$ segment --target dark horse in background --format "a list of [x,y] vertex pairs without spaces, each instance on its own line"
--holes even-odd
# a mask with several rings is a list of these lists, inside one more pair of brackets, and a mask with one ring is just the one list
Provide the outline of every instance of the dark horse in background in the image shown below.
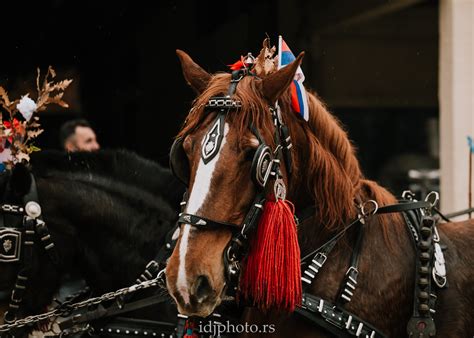
[[[269,109],[278,100],[283,118],[289,129],[293,146],[293,172],[290,179],[286,181],[288,199],[294,203],[297,211],[314,206],[315,214],[297,227],[302,256],[319,247],[358,216],[357,201],[375,200],[381,206],[396,203],[396,198],[376,183],[366,179],[362,173],[352,145],[340,124],[316,95],[309,93],[309,121],[305,121],[292,112],[289,86],[302,59],[303,55],[284,68],[255,76],[245,76],[240,81],[232,98],[241,102],[239,109],[230,109],[226,116],[222,144],[218,153],[206,168],[202,163],[201,148],[205,136],[216,117],[216,112],[205,108],[211,98],[223,97],[227,94],[231,80],[231,74],[209,74],[198,65],[184,52],[178,51],[185,79],[198,94],[179,137],[183,140],[184,161],[189,170],[189,199],[187,212],[216,222],[240,224],[250,207],[257,190],[252,180],[251,164],[254,153],[262,141],[274,148],[273,133],[275,129]],[[360,258],[358,286],[347,309],[391,337],[405,337],[407,323],[413,310],[415,262],[415,251],[405,222],[399,213],[372,216],[368,223]],[[223,256],[232,234],[230,228],[202,229],[182,223],[180,236],[166,271],[168,288],[182,314],[206,316],[222,301],[227,284]],[[445,254],[449,287],[439,290],[435,318],[438,337],[472,337],[474,333],[474,264],[474,221],[439,224],[440,241],[447,246]],[[311,286],[310,293],[334,302],[348,267],[355,237],[355,229],[350,229],[338,243]],[[272,336],[293,337],[328,337],[328,333],[297,315],[286,316],[270,311],[265,314],[249,307],[246,318],[255,323],[276,323],[276,329]],[[257,139],[249,126],[251,122],[264,140]]]
[[[164,242],[166,233],[174,226],[177,210],[183,191],[182,185],[172,176],[169,170],[129,152],[109,150],[92,153],[79,153],[69,154],[45,151],[34,155],[31,161],[31,171],[35,177],[43,218],[48,227],[60,258],[60,266],[55,266],[39,244],[35,244],[34,254],[36,262],[22,305],[22,316],[41,313],[51,301],[59,286],[61,274],[78,270],[95,296],[134,284],[149,261],[153,259]],[[10,203],[29,190],[31,182],[27,167],[17,167],[13,171],[2,173],[0,190]],[[0,290],[9,290],[15,282],[18,264],[0,264]],[[158,320],[175,319],[175,311],[169,303],[152,310],[148,317]]]

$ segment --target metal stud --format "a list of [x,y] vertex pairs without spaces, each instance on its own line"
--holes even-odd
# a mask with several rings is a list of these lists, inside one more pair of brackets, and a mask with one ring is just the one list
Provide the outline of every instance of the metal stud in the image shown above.
[[425,313],[429,311],[429,306],[426,304],[420,304],[419,307],[419,311]]
[[430,258],[430,254],[427,252],[422,252],[420,255],[420,259],[423,261],[428,261]]
[[426,278],[420,278],[418,283],[420,286],[421,287],[426,287],[428,284],[428,279]]
[[25,206],[25,210],[27,215],[32,218],[34,219],[40,216],[41,214],[41,209],[40,205],[37,202],[33,201],[29,201]]

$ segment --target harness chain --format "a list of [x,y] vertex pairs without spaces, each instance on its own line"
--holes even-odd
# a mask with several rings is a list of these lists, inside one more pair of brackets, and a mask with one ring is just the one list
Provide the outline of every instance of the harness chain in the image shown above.
[[0,325],[0,332],[8,332],[14,329],[37,323],[49,319],[61,316],[65,314],[69,314],[74,311],[82,308],[94,305],[98,305],[107,301],[114,300],[118,297],[127,295],[148,288],[163,285],[162,275],[156,276],[156,278],[114,291],[103,294],[103,295],[72,304],[63,303],[54,309],[48,312],[42,314],[29,316],[15,321],[16,322]]

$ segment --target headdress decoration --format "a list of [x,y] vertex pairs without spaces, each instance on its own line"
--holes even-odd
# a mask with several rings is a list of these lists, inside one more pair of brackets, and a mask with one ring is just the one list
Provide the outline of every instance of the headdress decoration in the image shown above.
[[[275,46],[271,47],[270,46],[269,38],[266,38],[263,43],[263,47],[259,55],[255,58],[253,62],[247,64],[244,60],[248,60],[249,53],[247,57],[241,56],[240,60],[228,66],[232,71],[247,68],[251,69],[256,75],[262,78],[286,66],[297,59],[280,34],[279,39],[277,57],[274,57],[276,50]],[[297,68],[293,81],[290,85],[291,95],[291,104],[293,111],[307,121],[309,118],[309,114],[307,93],[304,84],[305,76],[300,66]]]
[[[308,122],[309,117],[308,104],[308,100],[306,90],[303,83],[305,79],[305,77],[301,67],[298,67],[293,81],[290,86],[291,90],[291,102],[293,110],[297,113]],[[278,64],[278,69],[281,69],[295,60],[295,56],[294,55],[280,34],[279,39]]]
[[57,82],[52,81],[56,76],[54,69],[50,66],[41,83],[40,78],[40,71],[38,67],[36,82],[37,96],[36,101],[29,97],[29,92],[18,99],[11,101],[6,90],[0,85],[0,166],[4,168],[11,168],[14,164],[25,161],[28,162],[31,153],[40,150],[34,143],[35,139],[44,131],[41,127],[37,113],[46,109],[49,104],[56,104],[67,109],[68,104],[63,101],[64,90],[69,86],[72,80],[68,79]]

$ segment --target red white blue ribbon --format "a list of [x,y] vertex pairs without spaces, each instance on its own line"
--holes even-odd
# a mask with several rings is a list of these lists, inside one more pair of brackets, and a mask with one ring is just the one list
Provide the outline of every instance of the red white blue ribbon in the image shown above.
[[[305,79],[305,77],[301,67],[298,67],[293,81],[291,85],[290,84],[291,91],[292,107],[294,111],[307,121],[308,121],[309,117],[308,102],[307,93],[303,83]],[[295,56],[281,36],[279,36],[278,61],[278,69],[281,69],[295,60]]]

